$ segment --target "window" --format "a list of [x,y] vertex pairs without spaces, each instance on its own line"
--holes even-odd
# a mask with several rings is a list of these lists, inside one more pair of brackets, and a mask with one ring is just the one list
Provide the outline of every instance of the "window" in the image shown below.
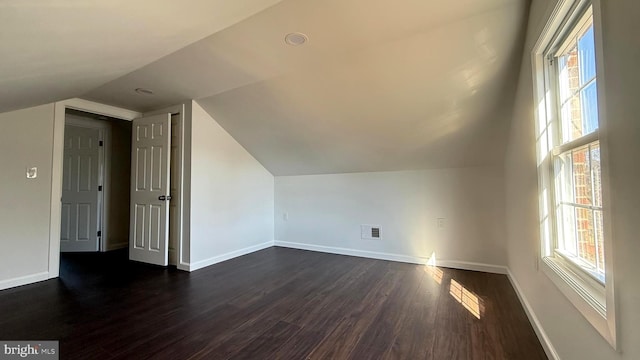
[[596,62],[592,11],[589,7],[576,25],[571,28],[568,36],[562,37],[558,49],[547,52],[550,92],[553,97],[551,111],[557,114],[559,139],[549,139],[552,143],[555,218],[554,251],[603,284],[605,280],[603,220],[600,160],[600,150],[598,136],[599,123],[598,118]]
[[607,200],[603,193],[603,178],[600,136],[601,120],[599,116],[598,80],[600,76],[597,64],[596,28],[593,6],[587,0],[567,0],[560,3],[533,51],[534,77],[536,100],[536,140],[538,164],[542,269],[602,335],[615,347],[615,322],[613,303],[612,274],[606,260],[611,258],[606,228],[608,215],[602,206]]

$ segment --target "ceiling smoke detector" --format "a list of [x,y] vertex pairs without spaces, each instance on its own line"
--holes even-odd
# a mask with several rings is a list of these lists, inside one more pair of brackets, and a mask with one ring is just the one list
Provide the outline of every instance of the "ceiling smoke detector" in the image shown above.
[[298,46],[303,44],[307,42],[309,40],[308,39],[307,35],[297,32],[293,32],[295,33],[290,33],[285,36],[285,42],[289,45],[294,46]]
[[148,89],[142,88],[136,88],[135,91],[136,93],[144,95],[153,95],[153,91]]

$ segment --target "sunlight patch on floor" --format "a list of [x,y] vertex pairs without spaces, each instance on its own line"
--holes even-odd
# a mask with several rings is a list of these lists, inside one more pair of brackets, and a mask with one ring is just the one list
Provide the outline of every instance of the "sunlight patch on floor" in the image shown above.
[[479,297],[456,281],[452,279],[450,286],[450,295],[460,303],[474,316],[479,319],[481,318],[482,301]]

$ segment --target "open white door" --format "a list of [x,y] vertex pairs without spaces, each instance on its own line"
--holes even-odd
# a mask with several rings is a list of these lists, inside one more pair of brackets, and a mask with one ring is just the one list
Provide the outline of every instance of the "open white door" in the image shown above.
[[100,186],[99,182],[100,160],[100,129],[66,125],[65,128],[61,217],[60,252],[95,252],[99,250],[98,236],[99,226],[98,219],[100,215],[99,206]]
[[133,120],[132,135],[131,210],[129,249],[129,256],[131,260],[160,265],[168,265],[169,208],[168,203],[170,199],[169,193],[171,124],[171,115],[167,113]]

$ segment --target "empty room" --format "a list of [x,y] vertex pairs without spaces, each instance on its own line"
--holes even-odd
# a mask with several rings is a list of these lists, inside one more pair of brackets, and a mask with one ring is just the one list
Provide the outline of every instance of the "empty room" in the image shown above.
[[640,360],[640,219],[640,20],[638,0],[463,0],[443,2],[420,0],[209,0],[153,1],[7,0],[0,4],[0,359],[495,359]]

